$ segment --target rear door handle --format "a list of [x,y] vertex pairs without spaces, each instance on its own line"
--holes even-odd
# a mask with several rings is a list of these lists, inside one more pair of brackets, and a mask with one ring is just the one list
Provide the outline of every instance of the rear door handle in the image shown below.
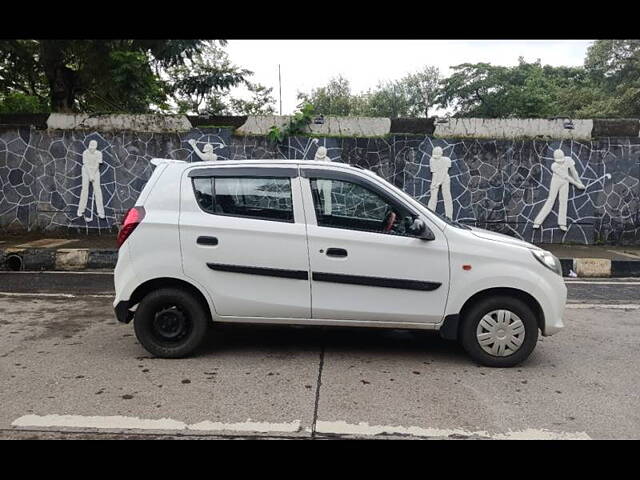
[[197,239],[197,244],[202,245],[209,245],[211,246],[218,245],[218,239],[217,237],[205,236],[199,236]]
[[348,253],[346,249],[340,248],[328,248],[326,252],[327,257],[328,256],[335,257],[347,257]]

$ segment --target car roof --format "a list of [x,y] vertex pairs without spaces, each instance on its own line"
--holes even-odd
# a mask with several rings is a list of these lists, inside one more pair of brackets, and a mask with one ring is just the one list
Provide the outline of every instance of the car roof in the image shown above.
[[298,160],[276,159],[253,159],[231,160],[223,160],[203,161],[189,162],[170,159],[153,158],[152,162],[155,166],[163,163],[180,164],[183,168],[200,167],[244,166],[250,165],[252,166],[265,167],[281,165],[284,166],[288,165],[305,166],[346,169],[358,172],[371,174],[377,176],[376,172],[341,162],[332,162],[312,160]]

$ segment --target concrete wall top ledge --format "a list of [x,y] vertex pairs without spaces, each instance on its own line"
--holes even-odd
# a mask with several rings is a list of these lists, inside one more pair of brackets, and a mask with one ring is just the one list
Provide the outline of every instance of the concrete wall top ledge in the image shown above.
[[[391,124],[391,119],[384,117],[342,117],[326,116],[323,124],[311,124],[308,129],[309,133],[321,135],[336,136],[361,136],[365,137],[384,136],[390,134]],[[288,116],[264,115],[266,116],[249,116],[244,124],[237,129],[236,133],[243,135],[266,135],[272,126],[277,126],[282,129],[292,117]]]
[[[566,129],[562,118],[555,119],[515,118],[502,119],[458,118],[439,119],[435,117],[427,118],[345,117],[326,116],[323,124],[313,124],[307,129],[308,133],[326,136],[375,137],[397,134],[423,135],[447,138],[512,139],[565,139],[586,140],[609,137],[640,137],[640,119],[572,119],[574,129]],[[0,130],[24,127],[34,127],[38,129],[111,131],[133,131],[167,133],[186,132],[194,128],[215,127],[228,128],[240,135],[265,136],[273,125],[284,127],[291,117],[271,115],[259,116],[201,116],[142,114],[71,114],[54,113],[50,114],[0,114]]]
[[47,120],[48,129],[69,130],[80,130],[114,131],[123,130],[164,133],[169,132],[187,132],[193,128],[186,115],[133,114],[94,115],[88,114],[70,114],[52,113]]
[[582,139],[587,140],[591,139],[593,127],[593,120],[573,120],[573,129],[565,128],[564,119],[519,119],[515,118],[503,119],[461,118],[450,118],[441,124],[436,120],[434,136],[439,137],[454,138],[458,137],[504,139],[532,138],[555,139]]

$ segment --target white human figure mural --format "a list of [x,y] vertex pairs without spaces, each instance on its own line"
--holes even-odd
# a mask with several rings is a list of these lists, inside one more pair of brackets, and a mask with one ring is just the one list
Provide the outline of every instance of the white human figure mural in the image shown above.
[[199,150],[196,143],[198,143],[194,139],[190,139],[188,142],[192,147],[200,159],[204,161],[216,161],[218,157],[213,151],[213,145],[209,143],[206,143],[202,151]]
[[441,147],[434,147],[430,161],[430,169],[432,177],[430,189],[430,198],[428,204],[428,208],[433,211],[436,211],[439,190],[441,190],[445,206],[445,216],[452,220],[453,210],[453,203],[450,188],[450,177],[448,171],[452,164],[451,159],[443,156],[443,151]]
[[554,150],[554,162],[551,167],[553,173],[549,189],[549,194],[542,208],[534,220],[533,228],[538,229],[551,211],[557,197],[559,199],[558,218],[558,226],[563,231],[567,231],[567,221],[566,217],[569,188],[569,184],[573,184],[577,189],[585,189],[586,187],[581,181],[575,168],[575,162],[571,157],[567,157],[561,149]]
[[[317,180],[318,188],[322,193],[324,202],[324,215],[332,215],[332,203],[331,190],[332,182],[329,180]],[[331,160],[327,155],[327,148],[323,146],[319,146],[315,154],[314,159],[316,161],[332,162]],[[318,143],[316,138],[314,143]]]
[[[82,168],[82,186],[77,213],[78,217],[82,216],[86,210],[89,192],[89,185],[91,184],[93,188],[93,195],[99,218],[104,219],[105,215],[101,188],[100,173],[100,166],[103,162],[102,152],[97,150],[97,141],[91,140],[88,148],[82,154],[83,163]],[[93,211],[92,209],[90,217],[85,217],[86,222],[93,220]]]
[[333,161],[327,156],[327,148],[323,146],[319,146],[317,150],[314,157],[314,160],[319,161],[324,161],[329,162]]

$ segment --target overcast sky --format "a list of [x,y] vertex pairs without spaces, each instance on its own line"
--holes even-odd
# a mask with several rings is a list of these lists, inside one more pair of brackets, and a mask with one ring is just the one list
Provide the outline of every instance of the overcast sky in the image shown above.
[[273,92],[276,99],[276,113],[278,109],[278,64],[281,64],[282,84],[282,114],[289,114],[294,111],[298,102],[296,96],[298,91],[308,92],[312,89],[326,84],[330,78],[341,74],[350,81],[354,94],[375,87],[379,81],[397,79],[426,65],[438,66],[442,74],[448,75],[450,66],[465,63],[487,62],[497,65],[516,65],[520,55],[528,61],[542,60],[542,64],[575,66],[582,65],[590,40],[497,40],[493,41],[445,40],[229,40],[227,50],[233,63],[256,72],[251,80],[273,88]]

